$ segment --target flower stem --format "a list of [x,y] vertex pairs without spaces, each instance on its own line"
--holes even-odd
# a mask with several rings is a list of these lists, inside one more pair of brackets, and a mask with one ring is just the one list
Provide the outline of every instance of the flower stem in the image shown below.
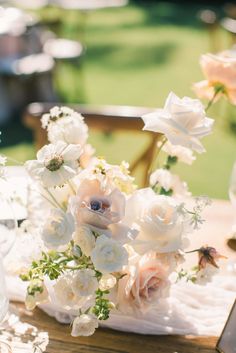
[[224,91],[224,88],[221,86],[217,87],[216,86],[213,97],[211,98],[206,107],[205,109],[206,113],[213,104],[214,103],[215,103],[216,98],[219,93]]
[[161,143],[161,144],[157,149],[155,159],[154,157],[148,173],[149,175],[150,177],[150,175],[153,170],[154,165],[157,160],[160,153],[163,147],[167,141],[167,137],[166,139],[165,135]]

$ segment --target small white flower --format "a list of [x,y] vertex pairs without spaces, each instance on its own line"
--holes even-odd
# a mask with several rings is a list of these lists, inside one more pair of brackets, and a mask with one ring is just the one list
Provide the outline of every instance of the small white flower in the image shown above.
[[45,146],[37,152],[37,160],[27,161],[25,165],[27,170],[31,177],[35,178],[36,180],[40,180],[45,187],[61,186],[67,181],[75,176],[78,168],[78,160],[81,154],[81,150],[80,146],[76,145],[68,145],[61,141],[60,141],[55,144],[50,144]]
[[27,310],[34,310],[37,305],[40,304],[44,303],[48,301],[49,295],[47,289],[45,285],[43,285],[43,289],[42,292],[37,292],[33,295],[27,293],[25,300],[25,303]]
[[122,270],[123,266],[128,263],[128,254],[125,248],[116,241],[108,238],[104,235],[102,235],[97,238],[96,245],[91,254],[91,258],[94,264],[95,268],[99,271],[103,273],[109,273],[118,271]]
[[100,280],[99,283],[99,289],[103,291],[108,290],[112,288],[116,285],[117,282],[116,277],[111,274],[103,274],[103,275]]
[[186,182],[181,181],[181,180],[178,175],[172,174],[169,170],[163,169],[160,168],[153,172],[150,177],[150,185],[153,187],[159,187],[163,188],[166,192],[171,191],[172,191],[172,195],[176,197],[187,197],[191,195],[188,189]]
[[81,296],[84,297],[90,296],[95,294],[95,292],[98,288],[98,282],[95,276],[95,271],[94,271],[90,269],[81,269],[73,276],[72,283],[72,289],[75,294],[79,297]]
[[79,227],[78,227],[73,235],[74,243],[80,247],[82,251],[86,256],[90,256],[92,251],[95,246],[95,238],[90,228],[86,226],[81,226]]
[[83,314],[80,316],[75,318],[72,325],[72,330],[71,334],[73,337],[84,336],[92,336],[98,326],[98,320],[94,315],[88,314]]
[[55,295],[57,300],[58,300],[59,304],[68,309],[73,308],[78,302],[78,298],[76,294],[74,292],[72,288],[72,276],[70,275],[65,275],[61,277],[60,277],[54,286],[53,285]]
[[167,98],[164,109],[159,109],[152,113],[147,114],[141,117],[145,123],[144,130],[152,131],[164,134],[173,145],[180,145],[194,150],[200,153],[205,151],[199,139],[211,133],[213,123],[213,119],[207,118],[202,104],[199,100],[186,97],[181,99],[173,93],[171,92]]
[[193,152],[191,149],[184,147],[180,145],[172,145],[168,140],[163,147],[162,150],[172,157],[177,157],[178,161],[191,165],[196,158],[193,154]]
[[46,221],[43,227],[42,232],[42,238],[47,248],[52,249],[57,249],[60,245],[65,245],[71,240],[74,229],[73,217],[70,213],[66,213],[59,209],[52,209],[49,217]]

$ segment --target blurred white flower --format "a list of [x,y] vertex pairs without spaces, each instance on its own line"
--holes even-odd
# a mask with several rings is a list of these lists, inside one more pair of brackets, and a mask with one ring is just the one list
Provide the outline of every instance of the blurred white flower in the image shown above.
[[128,254],[125,248],[120,244],[116,241],[105,236],[106,235],[102,235],[97,238],[95,247],[91,254],[91,258],[94,265],[97,270],[103,273],[109,273],[118,271],[122,270],[123,266],[128,264]]
[[135,223],[139,232],[137,237],[131,244],[138,253],[143,254],[148,251],[153,250],[162,253],[175,252],[183,247],[183,237],[187,230],[188,221],[179,213],[178,204],[172,197],[161,195],[156,195],[151,189],[147,188],[148,189],[140,189],[133,194],[127,202],[125,222],[129,225]]
[[98,326],[98,320],[94,315],[88,314],[82,314],[82,315],[75,318],[72,325],[72,330],[71,334],[73,337],[84,336],[92,336]]
[[5,165],[7,161],[7,157],[6,157],[2,155],[0,155],[0,178],[4,178],[5,176]]
[[93,157],[95,153],[95,149],[89,144],[85,144],[83,147],[83,152],[80,157],[80,166],[84,169],[88,167],[94,157]]
[[78,271],[77,271],[72,280],[72,288],[74,293],[79,297],[85,297],[93,295],[95,295],[95,291],[98,289],[98,282],[96,277],[95,276],[95,271],[94,271],[90,269],[82,269]]
[[94,180],[98,180],[103,188],[111,191],[115,188],[118,188],[122,193],[130,194],[134,192],[137,187],[134,183],[134,178],[130,174],[129,168],[129,164],[124,161],[119,165],[112,165],[108,163],[103,159],[99,158],[93,158],[93,159],[89,166],[80,174],[79,179],[82,180],[86,179]]
[[67,145],[65,142],[59,141],[57,143],[53,144],[46,145],[38,151],[37,156],[37,160],[32,160],[25,163],[26,168],[31,177],[42,182],[45,187],[50,187],[63,185],[67,181],[75,176],[78,168],[78,160],[81,154],[81,150],[80,146],[76,145]]
[[169,141],[174,145],[180,145],[194,150],[200,153],[205,151],[199,139],[211,133],[213,123],[213,119],[207,118],[202,104],[199,100],[186,97],[181,99],[173,93],[171,92],[167,98],[164,109],[159,109],[152,113],[147,114],[141,117],[145,123],[144,130],[152,131],[164,134]]
[[62,245],[66,245],[72,239],[72,235],[74,230],[74,221],[72,216],[70,213],[66,213],[60,209],[51,209],[50,214],[45,223],[43,227],[41,235],[44,242],[47,248],[52,249],[56,249]]
[[150,177],[150,186],[154,188],[160,187],[164,189],[166,193],[171,192],[171,196],[172,196],[179,198],[188,197],[192,194],[188,191],[188,187],[186,182],[181,181],[180,177],[178,175],[172,174],[169,170],[163,169],[158,169],[152,173]]
[[73,238],[75,245],[78,245],[81,249],[84,254],[89,257],[91,254],[91,253],[95,246],[95,238],[92,231],[89,227],[85,226],[79,226],[81,227],[77,227],[75,233],[73,234]]
[[99,282],[99,289],[103,291],[108,290],[112,288],[116,285],[117,282],[116,277],[111,274],[103,274]]
[[32,310],[39,304],[41,304],[47,302],[49,298],[49,295],[46,287],[43,283],[43,288],[42,292],[37,292],[33,295],[26,293],[25,303],[27,310]]
[[193,152],[191,149],[184,147],[180,145],[172,145],[168,140],[164,145],[162,149],[165,152],[170,156],[173,157],[177,157],[178,161],[191,165],[196,158],[193,154]]

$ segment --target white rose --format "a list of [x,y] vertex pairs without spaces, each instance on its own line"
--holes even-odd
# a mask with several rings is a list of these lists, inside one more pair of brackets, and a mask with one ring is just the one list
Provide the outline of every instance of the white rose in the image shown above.
[[116,285],[117,282],[116,277],[111,274],[103,274],[103,275],[100,280],[99,283],[99,289],[103,291],[108,290],[112,288]]
[[91,254],[91,258],[96,269],[103,273],[109,273],[118,271],[122,270],[123,266],[128,263],[128,254],[125,248],[115,240],[107,238],[105,235],[100,235],[97,240],[95,247]]
[[199,100],[186,97],[181,99],[173,93],[171,92],[167,98],[164,109],[159,109],[155,112],[144,115],[142,118],[145,124],[144,130],[152,131],[164,134],[173,145],[180,145],[194,150],[200,153],[205,151],[199,139],[211,133],[213,123],[213,119],[207,118],[202,104]]
[[73,276],[72,283],[72,289],[74,293],[78,296],[86,297],[87,296],[94,295],[96,290],[98,289],[98,282],[95,276],[95,271],[94,271],[90,269],[81,269]]
[[76,117],[70,116],[69,116],[57,120],[55,123],[52,123],[48,125],[48,138],[51,143],[55,143],[57,141],[63,141],[68,144],[72,144],[79,145],[83,146],[86,142],[88,137],[88,128],[84,121]]
[[142,189],[134,193],[129,200],[127,204],[126,215],[125,221],[128,223],[136,223],[139,232],[137,237],[131,244],[139,254],[143,254],[146,252],[151,250],[159,252],[174,252],[182,247],[183,236],[186,232],[187,226],[187,222],[183,215],[179,215],[178,204],[172,197],[161,195],[156,195],[151,189],[147,188],[148,189]]
[[150,177],[150,185],[155,188],[155,187],[159,187],[163,188],[166,192],[172,191],[172,196],[179,197],[187,197],[191,195],[192,194],[188,191],[188,187],[186,182],[181,181],[181,180],[178,175],[172,174],[169,170],[163,169],[160,168],[153,172]]
[[72,234],[74,230],[74,224],[72,215],[64,212],[60,209],[52,209],[49,217],[43,227],[42,232],[42,238],[47,248],[52,249],[56,249],[62,245],[66,245],[72,238]]
[[61,186],[67,181],[75,176],[77,172],[78,168],[78,160],[81,154],[81,150],[80,146],[76,145],[67,145],[65,142],[59,141],[54,144],[45,145],[44,147],[37,152],[37,160],[31,160],[26,162],[25,165],[26,169],[32,178],[40,181],[46,187]]
[[95,246],[95,238],[90,228],[86,226],[81,226],[77,228],[73,236],[74,243],[79,246],[84,254],[89,257],[90,256],[92,251]]
[[71,334],[73,337],[84,336],[92,336],[98,326],[98,319],[94,316],[90,314],[86,315],[87,314],[84,314],[80,316],[75,318],[72,325],[72,330]]

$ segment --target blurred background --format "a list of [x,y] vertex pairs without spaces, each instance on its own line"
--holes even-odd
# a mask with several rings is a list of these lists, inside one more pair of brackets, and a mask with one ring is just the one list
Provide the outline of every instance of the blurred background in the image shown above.
[[[73,103],[91,105],[122,105],[161,108],[170,90],[181,96],[187,95],[193,97],[192,84],[203,79],[199,63],[200,55],[207,52],[217,52],[231,47],[236,41],[236,5],[225,1],[163,1],[91,0],[13,0],[0,2],[0,123],[1,137],[0,152],[20,162],[34,158],[35,154],[35,137],[24,119],[28,104],[34,102],[58,102],[62,105]],[[228,198],[228,188],[229,178],[233,163],[236,158],[236,109],[223,99],[209,109],[208,116],[217,119],[213,134],[202,141],[208,152],[200,155],[191,167],[182,164],[175,168],[182,178],[187,181],[193,194],[206,194],[215,198]],[[109,162],[118,163],[124,159],[131,163],[149,143],[149,135],[129,130],[107,132],[101,131],[90,131],[89,142],[96,148],[98,156],[104,156]],[[140,181],[139,170],[136,176]]]

